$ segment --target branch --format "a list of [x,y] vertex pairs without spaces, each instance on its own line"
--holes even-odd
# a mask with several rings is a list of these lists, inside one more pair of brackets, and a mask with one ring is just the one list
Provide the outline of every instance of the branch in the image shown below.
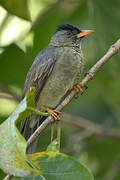
[[106,126],[103,126],[96,123],[94,123],[89,120],[83,119],[85,118],[78,117],[65,113],[64,112],[64,117],[63,121],[66,123],[68,123],[77,127],[78,128],[83,129],[90,133],[91,135],[95,134],[93,135],[98,135],[98,136],[111,139],[116,140],[120,140],[120,130],[113,128],[107,127],[106,129]]
[[[88,81],[92,79],[96,73],[110,58],[117,53],[120,48],[120,38],[116,43],[112,45],[104,56],[91,68],[83,79],[81,83],[83,87],[85,85],[86,85]],[[33,143],[34,142],[35,142],[40,134],[50,123],[54,122],[54,118],[53,120],[52,116],[48,116],[45,121],[41,124],[31,136],[28,140],[27,143],[27,150]],[[77,92],[73,90],[62,102],[56,109],[56,110],[61,111],[72,99],[77,93]],[[12,176],[11,175],[7,175],[5,178],[5,180],[10,180]]]
[[[120,48],[120,38],[116,43],[112,45],[104,56],[91,68],[83,79],[81,83],[83,87],[84,86],[85,86],[89,80],[91,80],[99,69],[114,55],[117,53]],[[27,149],[31,146],[33,142],[35,142],[41,132],[52,122],[54,122],[54,119],[50,116],[49,115],[47,119],[46,117],[46,119],[36,130],[28,140],[27,143]],[[62,102],[56,109],[56,110],[61,111],[72,99],[77,93],[77,92],[73,90]]]

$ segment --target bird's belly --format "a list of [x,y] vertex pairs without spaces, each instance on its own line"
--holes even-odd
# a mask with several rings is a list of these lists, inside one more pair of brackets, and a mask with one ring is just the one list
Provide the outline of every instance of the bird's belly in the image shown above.
[[56,63],[50,76],[47,80],[41,92],[40,93],[39,99],[37,105],[38,108],[41,109],[45,106],[47,106],[51,108],[55,108],[60,102],[63,97],[64,97],[67,92],[74,84],[76,80],[80,74],[81,70],[81,62],[79,57],[77,61],[77,59],[74,60],[77,62],[72,63],[74,62],[68,64],[68,62],[67,61],[63,63],[56,62]]

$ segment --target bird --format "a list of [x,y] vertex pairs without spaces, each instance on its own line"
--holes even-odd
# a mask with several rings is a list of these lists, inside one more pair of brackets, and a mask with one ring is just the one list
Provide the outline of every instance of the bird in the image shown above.
[[[81,30],[80,28],[68,23],[63,23],[65,24],[58,25],[50,40],[49,44],[42,50],[40,52],[36,57],[34,61],[27,74],[23,90],[22,97],[24,97],[31,86],[35,87],[35,105],[38,110],[43,112],[47,112],[52,115],[55,120],[59,119],[59,115],[61,112],[54,110],[57,106],[64,98],[69,91],[73,89],[82,91],[80,82],[80,78],[83,72],[85,62],[81,48],[81,43],[83,38],[88,35],[95,31],[91,30]],[[22,121],[21,126],[21,132],[24,137],[27,141],[29,137],[30,137],[39,125],[45,120],[46,116],[41,116],[34,114],[28,117]],[[34,153],[36,148],[36,143],[31,147],[27,153]]]

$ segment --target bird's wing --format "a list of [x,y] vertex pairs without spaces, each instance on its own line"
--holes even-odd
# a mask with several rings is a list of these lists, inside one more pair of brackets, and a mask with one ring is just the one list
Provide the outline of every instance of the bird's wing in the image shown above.
[[24,86],[23,93],[23,98],[31,86],[34,86],[36,90],[35,93],[35,100],[36,102],[38,98],[41,90],[43,87],[46,81],[50,75],[50,73],[51,73],[55,63],[56,59],[55,55],[53,50],[49,48],[45,48],[47,49],[42,50],[35,59],[29,71],[28,72]]

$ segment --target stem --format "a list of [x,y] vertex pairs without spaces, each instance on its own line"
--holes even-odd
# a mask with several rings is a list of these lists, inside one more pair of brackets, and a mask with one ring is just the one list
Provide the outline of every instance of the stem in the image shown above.
[[36,113],[37,114],[41,115],[42,116],[48,116],[49,114],[50,113],[40,112],[40,111],[36,109],[31,107],[27,107],[27,109],[32,111]]

